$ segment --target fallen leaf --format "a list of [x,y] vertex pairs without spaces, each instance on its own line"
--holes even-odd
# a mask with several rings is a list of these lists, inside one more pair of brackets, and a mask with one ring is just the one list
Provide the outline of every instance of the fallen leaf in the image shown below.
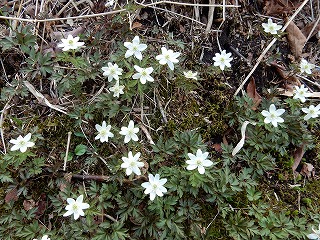
[[254,78],[251,78],[251,80],[248,85],[247,88],[247,93],[249,97],[253,99],[254,104],[251,108],[252,110],[256,110],[258,105],[259,105],[262,100],[262,98],[259,94],[256,89],[255,81]]
[[314,28],[314,29],[310,36],[310,38],[317,34],[320,30],[320,23],[317,24],[317,26],[315,26],[315,29],[314,26],[316,22],[317,21],[314,21],[308,24],[303,28],[302,27],[301,32],[305,35],[303,36],[308,37],[310,33],[313,28]]
[[315,175],[315,169],[313,165],[309,163],[304,163],[302,167],[302,169],[300,173],[302,175],[305,177],[310,178],[310,177],[314,177]]
[[15,188],[11,189],[6,195],[5,198],[5,202],[8,203],[13,200],[13,201],[17,201],[18,199],[18,193],[17,188]]
[[140,28],[142,27],[142,24],[139,22],[137,21],[133,23],[131,29]]
[[294,85],[300,86],[301,84],[298,78],[290,71],[286,70],[287,69],[283,66],[274,61],[270,63],[270,65],[275,67],[278,73],[284,80],[288,81]]
[[215,143],[212,145],[215,150],[216,151],[220,153],[222,153],[223,150],[222,149],[221,144],[217,143]]
[[293,10],[297,8],[300,3],[300,1],[296,1],[280,0],[265,0],[264,3],[265,5],[263,9],[265,14],[266,15],[270,15],[274,16],[285,15],[291,14]]
[[292,169],[294,173],[297,169],[297,168],[299,165],[304,154],[304,148],[305,144],[303,144],[295,150],[293,158],[294,158],[294,162],[292,166]]
[[300,58],[302,54],[302,51],[307,39],[306,38],[305,36],[297,26],[292,22],[291,21],[286,30],[288,42],[292,53],[293,53],[296,58]]
[[28,200],[24,200],[23,202],[23,206],[26,211],[28,211],[33,208],[35,207],[35,201],[32,199]]

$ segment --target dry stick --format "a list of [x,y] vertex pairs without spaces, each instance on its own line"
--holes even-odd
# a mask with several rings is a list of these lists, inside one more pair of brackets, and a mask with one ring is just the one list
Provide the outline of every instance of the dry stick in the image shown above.
[[[209,7],[208,16],[208,20],[207,25],[205,31],[205,32],[207,35],[210,31],[212,26],[214,14],[215,6],[211,6]],[[209,0],[209,4],[211,5],[215,4],[215,0]]]
[[[256,63],[250,72],[244,80],[240,85],[236,91],[234,95],[235,97],[243,87],[254,72],[262,60],[263,58],[269,50],[277,40],[277,38],[274,38],[258,58]],[[299,7],[296,11],[291,17],[281,30],[283,32],[293,20],[302,9],[304,6],[309,0],[304,0],[304,1]]]
[[65,155],[64,162],[63,171],[66,171],[66,166],[68,158],[69,149],[70,145],[70,143],[72,132],[68,132],[67,146]]

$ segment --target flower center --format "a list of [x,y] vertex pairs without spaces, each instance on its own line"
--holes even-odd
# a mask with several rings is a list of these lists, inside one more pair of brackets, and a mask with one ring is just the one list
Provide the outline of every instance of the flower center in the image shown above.
[[78,211],[78,205],[77,204],[73,204],[72,208],[74,212],[75,211]]
[[269,28],[272,32],[274,30],[274,26],[269,26]]
[[171,55],[167,54],[164,56],[166,60],[170,60],[170,56]]
[[224,63],[225,62],[225,58],[223,57],[221,57],[220,60],[221,63]]
[[158,188],[157,184],[153,184],[152,187],[153,190],[156,190]]
[[270,117],[273,119],[277,116],[273,113],[271,113]]
[[310,111],[310,114],[314,114],[315,112],[312,108]]
[[197,165],[200,166],[202,165],[202,161],[199,159],[197,159],[196,162]]
[[69,40],[68,42],[71,46],[73,44],[73,40]]
[[133,51],[137,51],[138,49],[138,47],[137,46],[133,46]]
[[111,68],[110,71],[110,72],[112,75],[116,74],[116,72],[115,68]]
[[141,73],[142,76],[147,76],[147,74],[145,70],[144,69]]
[[128,135],[133,135],[134,133],[133,129],[128,129]]
[[135,167],[136,164],[133,160],[131,163],[130,161],[130,166],[133,167]]
[[23,146],[24,145],[27,143],[23,140],[18,143]]
[[104,129],[100,131],[100,135],[105,136],[107,132],[105,129]]

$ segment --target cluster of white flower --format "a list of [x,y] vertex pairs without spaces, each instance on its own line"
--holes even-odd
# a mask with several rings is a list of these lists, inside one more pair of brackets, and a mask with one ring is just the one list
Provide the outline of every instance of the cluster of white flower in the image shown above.
[[[124,143],[128,143],[130,140],[137,141],[139,140],[137,133],[139,132],[139,128],[135,128],[134,126],[134,122],[131,120],[130,119],[128,126],[128,127],[123,126],[122,128],[121,126],[121,130],[119,133],[120,135],[124,135],[125,136],[124,141]],[[102,125],[96,124],[95,127],[98,132],[98,134],[95,138],[95,140],[101,139],[99,140],[102,142],[108,142],[109,138],[110,136],[110,138],[114,137],[114,134],[110,131],[111,129],[111,125],[106,125],[106,122],[104,121],[103,120]]]
[[[260,113],[265,117],[264,121],[266,124],[271,123],[276,128],[278,123],[283,123],[284,119],[280,116],[286,111],[283,109],[279,109],[277,110],[274,104],[270,104],[269,111],[264,110]],[[295,86],[294,89],[294,94],[293,99],[298,99],[303,103],[307,100],[306,98],[311,96],[312,95],[307,88],[306,89],[304,85],[299,86],[301,87]],[[300,109],[307,114],[304,116],[304,120],[308,120],[311,118],[317,118],[320,114],[320,104],[319,104],[315,107],[314,105],[310,105],[309,108],[304,108]]]

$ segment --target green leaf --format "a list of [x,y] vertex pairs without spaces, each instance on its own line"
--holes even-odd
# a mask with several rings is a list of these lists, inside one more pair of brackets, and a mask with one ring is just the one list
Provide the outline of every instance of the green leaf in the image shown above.
[[80,156],[85,154],[87,150],[87,146],[82,144],[80,144],[76,146],[75,151],[74,151],[77,156]]

